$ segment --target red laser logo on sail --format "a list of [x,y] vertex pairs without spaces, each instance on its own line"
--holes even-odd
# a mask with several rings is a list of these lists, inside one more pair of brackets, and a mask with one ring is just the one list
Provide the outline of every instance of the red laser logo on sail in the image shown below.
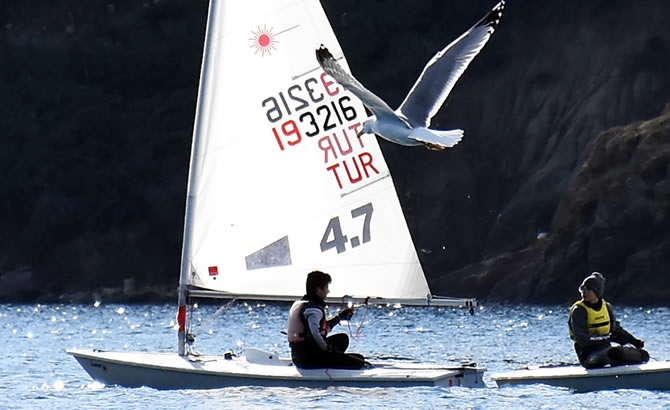
[[276,33],[274,33],[273,28],[263,25],[263,27],[259,26],[254,30],[252,31],[252,35],[249,39],[251,42],[250,48],[254,49],[254,54],[260,54],[263,58],[266,54],[270,55],[277,50],[277,46],[279,43],[277,36],[290,30],[298,27],[298,25],[289,28]]

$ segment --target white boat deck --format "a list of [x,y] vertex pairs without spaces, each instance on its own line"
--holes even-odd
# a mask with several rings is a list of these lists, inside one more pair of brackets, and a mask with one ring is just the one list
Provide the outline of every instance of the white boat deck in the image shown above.
[[105,384],[132,387],[146,386],[162,389],[203,388],[216,388],[247,385],[268,386],[301,386],[324,387],[338,385],[364,387],[396,387],[424,385],[486,387],[482,379],[484,368],[476,365],[456,366],[443,366],[407,363],[373,363],[372,368],[359,370],[323,369],[306,370],[297,368],[287,359],[280,359],[270,353],[250,349],[247,353],[248,357],[196,356],[180,356],[174,353],[114,352],[104,352],[88,350],[68,350],[94,379]]
[[670,390],[670,361],[653,361],[643,364],[601,368],[597,369],[586,369],[578,365],[528,368],[493,375],[492,379],[500,386],[528,384],[543,384],[564,387],[577,391],[587,391],[625,388],[655,390]]

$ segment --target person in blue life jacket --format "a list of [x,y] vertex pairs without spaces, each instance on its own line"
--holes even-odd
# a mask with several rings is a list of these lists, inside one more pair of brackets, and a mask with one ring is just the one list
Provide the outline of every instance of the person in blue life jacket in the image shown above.
[[623,328],[617,320],[612,306],[603,297],[605,282],[604,276],[598,272],[593,272],[583,280],[579,288],[582,298],[571,306],[569,316],[569,328],[570,336],[574,343],[574,347],[580,363],[584,368],[600,368],[608,365],[613,366],[644,363],[649,360],[649,353],[643,349],[645,342],[637,338]]
[[332,281],[331,275],[317,270],[309,273],[306,280],[306,293],[303,298],[293,303],[289,313],[287,334],[293,362],[296,367],[304,369],[330,368],[337,369],[361,369],[369,366],[363,355],[345,352],[349,344],[349,336],[344,333],[329,335],[331,329],[342,320],[350,320],[354,313],[354,309],[346,308],[330,320],[326,320],[325,300],[329,292],[329,285]]

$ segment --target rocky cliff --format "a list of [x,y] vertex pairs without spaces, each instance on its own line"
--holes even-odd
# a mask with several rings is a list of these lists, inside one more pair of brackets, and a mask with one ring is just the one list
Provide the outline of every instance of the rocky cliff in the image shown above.
[[[434,124],[465,129],[465,138],[457,147],[441,153],[382,144],[423,263],[436,293],[511,302],[564,303],[576,297],[576,286],[592,269],[602,271],[608,279],[606,294],[618,303],[667,304],[670,287],[668,276],[668,161],[668,112],[663,109],[670,101],[670,36],[665,27],[670,16],[670,3],[662,0],[545,2],[509,0],[499,29],[456,86]],[[3,5],[0,38],[1,163],[4,178],[0,182],[3,221],[0,231],[0,266],[3,300],[52,299],[61,294],[120,286],[129,277],[145,297],[176,285],[188,157],[207,1],[164,0],[141,3],[121,0],[104,2],[27,0]],[[428,59],[487,12],[494,1],[323,1],[323,5],[356,76],[392,104],[399,104]]]

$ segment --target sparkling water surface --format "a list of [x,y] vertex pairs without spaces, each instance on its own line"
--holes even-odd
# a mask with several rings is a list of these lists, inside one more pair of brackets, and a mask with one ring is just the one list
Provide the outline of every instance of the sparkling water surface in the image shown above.
[[[149,388],[125,388],[98,384],[64,351],[69,348],[93,348],[112,350],[175,352],[177,339],[175,327],[176,304],[154,305],[97,304],[87,305],[0,305],[0,342],[5,353],[0,372],[0,409],[172,409],[283,408],[412,409],[581,409],[670,409],[670,392],[627,390],[575,393],[566,389],[539,385],[497,388],[490,374],[540,364],[574,363],[576,359],[567,332],[567,306],[514,306],[484,305],[471,316],[466,310],[445,308],[385,307],[358,308],[350,324],[337,326],[333,331],[349,333],[352,337],[350,349],[375,359],[391,358],[443,363],[471,360],[487,366],[485,389],[434,387],[406,388],[270,388],[250,387],[201,390],[160,391]],[[270,304],[237,302],[220,313],[221,305],[202,305],[194,310],[196,342],[195,349],[206,354],[221,354],[227,351],[239,352],[243,346],[253,346],[288,356],[289,350],[281,331],[285,330],[289,304]],[[621,324],[645,342],[653,360],[670,360],[667,324],[670,320],[670,308],[624,308],[615,306]]]

